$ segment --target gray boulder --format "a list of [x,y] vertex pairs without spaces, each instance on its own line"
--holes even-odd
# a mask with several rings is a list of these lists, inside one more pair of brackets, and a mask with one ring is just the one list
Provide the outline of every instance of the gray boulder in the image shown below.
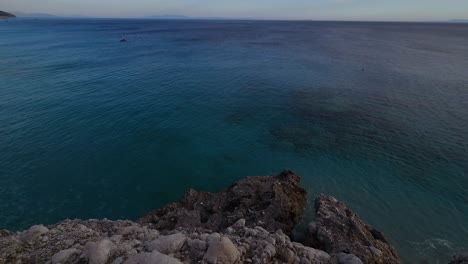
[[179,251],[185,243],[186,239],[185,235],[180,233],[176,233],[171,235],[158,237],[157,239],[147,243],[145,247],[148,251],[152,251],[156,250],[164,254],[171,254]]
[[239,261],[241,255],[236,246],[232,243],[230,239],[226,237],[221,237],[221,239],[214,241],[210,242],[208,249],[203,259],[205,262],[213,264],[231,264],[235,263]]

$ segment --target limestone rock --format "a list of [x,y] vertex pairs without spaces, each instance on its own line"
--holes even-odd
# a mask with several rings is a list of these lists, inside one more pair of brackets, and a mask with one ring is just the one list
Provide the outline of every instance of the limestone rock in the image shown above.
[[205,255],[203,260],[209,263],[216,264],[232,264],[237,262],[240,258],[240,253],[236,247],[231,241],[228,237],[222,237],[220,240],[211,242]]
[[106,264],[113,251],[117,248],[116,247],[113,242],[112,242],[108,239],[104,239],[97,242],[89,242],[85,245],[86,249],[84,253],[83,252],[85,258],[87,259],[89,264]]
[[49,230],[48,228],[43,225],[34,225],[27,230],[22,233],[20,237],[21,240],[26,241],[32,241],[44,234],[46,234]]
[[161,236],[157,238],[157,239],[146,244],[145,246],[148,251],[152,251],[156,250],[164,254],[171,254],[176,252],[179,251],[184,244],[186,240],[186,238],[184,234],[176,233],[176,234],[165,236]]
[[353,254],[364,263],[369,264],[390,264],[401,263],[394,249],[388,242],[382,233],[367,225],[354,213],[347,208],[344,204],[333,197],[322,194],[315,199],[315,205],[316,217],[314,222],[309,225],[307,237],[304,242],[305,245],[320,249],[332,254],[346,253]]

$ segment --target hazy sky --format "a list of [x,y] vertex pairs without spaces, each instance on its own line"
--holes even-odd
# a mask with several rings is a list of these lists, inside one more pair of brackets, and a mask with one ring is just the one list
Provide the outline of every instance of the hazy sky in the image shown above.
[[150,15],[175,14],[180,15],[209,17],[208,16],[239,18],[288,19],[359,20],[443,20],[456,18],[468,19],[468,0],[229,0],[113,0],[0,0],[0,10],[11,11],[34,12],[49,13],[63,15],[79,15],[105,17],[137,17]]

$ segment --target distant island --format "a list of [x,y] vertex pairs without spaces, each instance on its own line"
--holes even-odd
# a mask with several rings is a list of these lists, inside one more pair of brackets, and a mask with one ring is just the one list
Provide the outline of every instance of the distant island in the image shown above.
[[468,19],[454,19],[450,20],[450,22],[461,23],[468,23]]
[[10,13],[2,11],[0,11],[0,19],[2,19],[15,18],[16,16]]
[[58,18],[58,16],[50,14],[44,13],[31,13],[17,12],[13,11],[17,17],[22,18]]
[[254,20],[256,19],[248,18],[239,18],[219,17],[195,17],[182,15],[164,14],[162,15],[152,15],[143,17],[143,18],[148,19],[152,19],[171,20]]

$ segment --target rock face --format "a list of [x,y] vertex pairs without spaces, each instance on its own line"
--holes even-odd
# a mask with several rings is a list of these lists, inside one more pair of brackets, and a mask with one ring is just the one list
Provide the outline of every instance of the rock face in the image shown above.
[[0,19],[13,18],[17,17],[16,16],[10,13],[2,11],[0,11]]
[[262,226],[267,230],[273,232],[280,229],[289,234],[299,220],[307,199],[307,192],[297,185],[301,178],[291,171],[285,171],[273,177],[269,176],[248,177],[239,181],[228,188],[217,193],[199,192],[192,190],[187,191],[180,201],[149,213],[137,221],[142,224],[152,224],[157,230],[171,230],[178,227],[193,228],[203,228],[215,231],[220,231],[230,226],[239,219],[245,219],[247,227]]
[[[238,182],[227,189],[216,193],[189,191],[179,203],[174,203],[146,215],[137,222],[117,220],[67,220],[50,226],[36,225],[23,232],[13,232],[0,230],[0,264],[9,263],[41,263],[148,264],[212,263],[221,264],[250,263],[327,264],[399,263],[399,259],[382,234],[366,225],[342,203],[329,196],[322,195],[316,198],[316,219],[311,224],[304,244],[292,241],[288,235],[299,219],[306,202],[306,192],[298,186],[299,177],[291,171],[285,171],[277,175],[268,177],[249,177]],[[460,258],[455,263],[466,263]]]
[[388,242],[382,233],[362,222],[357,215],[348,209],[343,203],[332,197],[322,194],[315,199],[315,205],[316,217],[314,222],[310,223],[306,240],[304,243],[309,246],[323,250],[331,254],[336,254],[339,263],[362,263],[369,264],[378,263],[386,264],[401,263],[394,249]]

